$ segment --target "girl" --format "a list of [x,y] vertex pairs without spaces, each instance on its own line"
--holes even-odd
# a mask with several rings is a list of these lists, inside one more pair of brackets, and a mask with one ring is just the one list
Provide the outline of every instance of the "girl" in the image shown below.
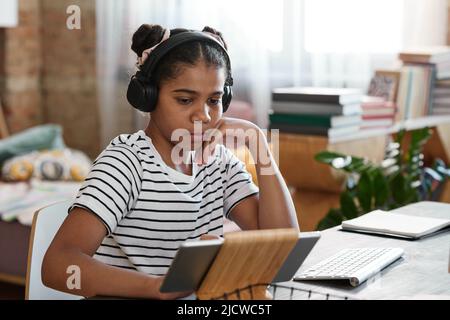
[[[174,46],[159,59],[151,75],[152,82],[158,88],[154,106],[145,103],[138,108],[152,112],[147,129],[116,137],[97,158],[66,218],[45,255],[42,268],[42,278],[45,285],[63,291],[88,297],[98,295],[166,299],[172,299],[184,296],[189,293],[162,294],[159,289],[163,279],[180,244],[184,241],[223,235],[223,216],[232,220],[242,229],[298,228],[295,210],[286,185],[271,154],[262,130],[251,122],[223,117],[223,109],[227,107],[231,98],[231,68],[222,34],[207,26],[201,31],[214,41],[194,40]],[[166,30],[158,25],[142,25],[134,34],[131,48],[137,55],[140,69],[145,70],[163,47],[173,45],[177,35],[190,31],[183,29]],[[244,132],[253,132],[255,139],[244,138],[241,142],[248,147],[255,161],[259,190],[254,184],[244,165],[217,139],[211,139],[210,131],[218,133],[228,141],[239,140]],[[69,266],[80,267],[81,286],[70,290],[66,284],[68,276],[66,272]],[[179,137],[193,139],[188,147],[174,152],[178,145],[173,138],[174,131],[180,133]],[[132,96],[132,87],[130,82],[129,99],[134,106],[139,103]],[[189,158],[196,161],[177,161],[174,153],[180,153],[182,159]],[[267,161],[260,161],[260,154],[268,155]],[[263,174],[269,168],[273,169],[271,174]]]

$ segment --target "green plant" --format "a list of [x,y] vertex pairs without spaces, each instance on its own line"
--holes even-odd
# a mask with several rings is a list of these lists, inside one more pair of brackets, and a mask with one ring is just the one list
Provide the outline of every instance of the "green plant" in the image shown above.
[[450,175],[450,170],[441,159],[436,159],[431,167],[424,167],[422,150],[424,145],[431,136],[431,130],[426,128],[411,131],[409,145],[406,146],[405,131],[400,131],[393,142],[389,143],[386,149],[384,160],[379,165],[363,158],[325,151],[316,154],[315,159],[320,162],[327,164],[336,169],[347,173],[345,190],[340,194],[340,207],[330,209],[327,215],[319,223],[316,229],[321,230],[338,225],[344,220],[351,219],[376,209],[390,210],[411,203],[424,200],[437,200],[442,190],[443,183]]

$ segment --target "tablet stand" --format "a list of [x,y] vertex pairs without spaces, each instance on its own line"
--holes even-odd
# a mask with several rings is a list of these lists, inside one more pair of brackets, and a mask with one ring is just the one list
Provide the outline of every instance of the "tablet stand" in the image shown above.
[[[269,284],[274,278],[298,240],[298,231],[295,229],[272,229],[270,230],[257,230],[236,232],[225,234],[225,240],[218,254],[203,281],[199,289],[196,293],[197,298],[202,300],[213,299],[219,299],[225,297],[232,300],[237,299],[242,299],[247,300],[252,299],[259,300],[271,298],[263,284]],[[247,290],[237,290],[245,288]]]

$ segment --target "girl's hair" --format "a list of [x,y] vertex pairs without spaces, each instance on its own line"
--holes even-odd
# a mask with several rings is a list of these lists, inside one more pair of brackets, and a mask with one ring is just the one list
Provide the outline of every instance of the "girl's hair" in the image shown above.
[[[219,46],[209,42],[193,41],[176,47],[161,59],[156,67],[152,77],[155,80],[158,87],[162,81],[176,78],[182,69],[182,65],[195,65],[200,59],[209,66],[214,66],[218,68],[224,67],[226,70],[226,85],[231,76],[230,71],[230,67],[227,63],[227,59]],[[165,29],[159,25],[142,24],[133,35],[131,49],[141,58],[143,51],[159,43],[163,37]],[[211,33],[227,50],[227,46],[220,32],[207,26],[201,31]],[[171,30],[171,36],[179,33],[189,31],[186,29],[178,28]]]

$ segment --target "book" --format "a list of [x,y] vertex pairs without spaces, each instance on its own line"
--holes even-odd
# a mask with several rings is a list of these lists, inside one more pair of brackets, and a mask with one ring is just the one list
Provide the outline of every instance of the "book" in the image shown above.
[[435,105],[450,105],[450,97],[437,97],[439,98],[435,98],[434,101]]
[[273,90],[272,95],[272,100],[275,101],[304,102],[331,103],[344,105],[347,104],[354,104],[360,102],[362,95],[361,91],[359,89],[343,88],[308,87],[289,87],[287,88],[278,88]]
[[361,115],[340,116],[326,115],[296,114],[276,113],[272,111],[269,115],[270,123],[283,123],[297,125],[316,126],[330,128],[335,127],[339,127],[359,124],[361,121]]
[[377,234],[401,237],[404,238],[417,239],[433,233],[450,226],[450,219],[414,216],[406,214],[397,213],[380,210],[376,210],[356,218],[342,222],[341,226],[343,230],[353,231]]
[[394,124],[394,120],[393,117],[389,117],[391,118],[375,118],[363,119],[361,123],[361,129],[383,128],[392,126]]
[[450,80],[448,79],[441,79],[436,81],[435,82],[435,87],[444,88],[450,88]]
[[364,108],[363,111],[362,115],[363,119],[378,118],[383,118],[394,117],[396,112],[396,108]]
[[378,106],[383,105],[383,106],[388,102],[392,104],[392,102],[391,102],[385,98],[380,96],[368,95],[364,95],[361,100],[361,105],[364,106]]
[[432,112],[433,115],[450,115],[450,107],[433,107]]
[[402,68],[402,72],[397,102],[398,111],[396,116],[396,120],[401,121],[425,116],[430,113],[430,108],[433,103],[433,98],[432,89],[435,70],[428,65],[404,65]]
[[332,139],[335,138],[344,136],[349,135],[355,133],[359,131],[360,127],[359,125],[348,126],[335,128],[331,128],[312,126],[303,126],[290,124],[280,123],[269,123],[269,130],[276,129],[280,130],[282,132],[295,133],[299,134],[312,135],[326,136]]
[[399,53],[399,59],[407,63],[425,63],[436,64],[444,62],[450,60],[450,47],[446,46],[429,46],[431,47],[426,47],[406,50]]
[[382,118],[390,117],[394,117],[396,112],[397,108],[394,102],[385,100],[387,99],[374,96],[364,96],[361,105],[363,119],[364,118],[378,117],[377,118],[384,117]]
[[272,108],[275,112],[293,114],[302,114],[343,115],[353,115],[361,113],[361,107],[360,103],[343,105],[338,104],[322,103],[300,102],[293,102],[273,101],[272,104]]

